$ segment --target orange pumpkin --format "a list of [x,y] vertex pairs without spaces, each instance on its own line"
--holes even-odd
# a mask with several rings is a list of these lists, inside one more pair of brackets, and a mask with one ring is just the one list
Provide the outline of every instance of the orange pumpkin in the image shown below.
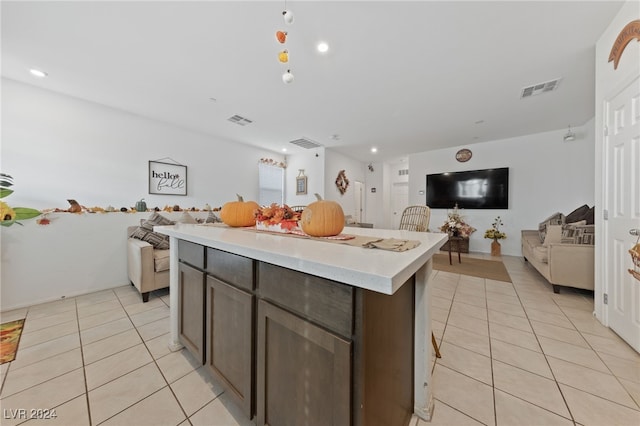
[[249,201],[245,202],[242,197],[243,196],[238,195],[238,201],[229,202],[223,205],[220,215],[221,220],[226,224],[232,227],[241,227],[254,226],[256,222],[255,216],[255,212],[260,206],[254,201]]
[[338,202],[323,200],[319,194],[315,194],[318,200],[308,205],[301,214],[301,225],[304,232],[311,236],[322,237],[338,235],[344,228],[345,219],[343,210]]

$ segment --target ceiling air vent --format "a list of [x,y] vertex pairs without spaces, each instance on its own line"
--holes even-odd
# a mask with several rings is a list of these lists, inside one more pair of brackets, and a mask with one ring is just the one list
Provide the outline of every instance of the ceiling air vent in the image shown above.
[[537,84],[527,87],[523,88],[521,94],[521,98],[524,98],[548,92],[555,90],[558,86],[561,79],[559,78],[557,79]]
[[231,117],[227,120],[242,126],[244,126],[253,122],[252,120],[246,118],[239,115],[235,115]]
[[322,145],[309,139],[303,137],[303,138],[298,139],[290,141],[290,143],[298,146],[302,148],[309,149],[316,148],[322,146]]

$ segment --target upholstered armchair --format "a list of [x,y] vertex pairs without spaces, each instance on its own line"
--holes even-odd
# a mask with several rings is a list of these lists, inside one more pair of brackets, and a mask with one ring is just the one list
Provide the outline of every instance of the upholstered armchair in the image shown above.
[[147,302],[149,298],[149,293],[154,290],[169,287],[169,249],[157,249],[149,243],[131,236],[139,227],[127,227],[127,251],[128,277],[132,285],[136,287],[141,294],[143,302]]

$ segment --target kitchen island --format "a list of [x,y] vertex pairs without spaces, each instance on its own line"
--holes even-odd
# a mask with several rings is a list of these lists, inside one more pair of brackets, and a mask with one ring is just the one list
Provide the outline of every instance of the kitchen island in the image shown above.
[[428,280],[431,273],[431,258],[447,238],[442,234],[346,227],[345,233],[359,236],[420,241],[418,247],[402,252],[357,247],[331,242],[217,226],[179,224],[154,229],[171,237],[170,323],[172,351],[185,347],[201,361],[232,397],[248,418],[255,418],[257,425],[407,425],[413,413],[428,421],[433,410],[431,383],[431,333]]

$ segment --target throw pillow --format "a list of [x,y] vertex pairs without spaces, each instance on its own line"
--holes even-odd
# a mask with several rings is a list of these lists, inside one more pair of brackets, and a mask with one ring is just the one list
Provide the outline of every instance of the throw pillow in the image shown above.
[[154,212],[150,218],[142,222],[140,227],[139,227],[132,233],[131,237],[139,239],[147,242],[157,249],[169,249],[169,236],[154,232],[152,227],[157,226],[173,225],[174,222],[156,212]]
[[575,243],[575,236],[577,232],[577,227],[586,225],[586,220],[582,220],[577,222],[572,223],[568,223],[562,226],[562,243],[571,243],[571,244]]
[[547,227],[551,225],[562,225],[564,222],[564,216],[561,212],[557,212],[549,217],[539,224],[539,231],[540,243],[544,243]]
[[149,218],[141,223],[141,227],[149,231],[153,231],[153,226],[161,226],[172,225],[176,222],[174,222],[158,213],[159,212],[154,212]]
[[592,225],[596,222],[594,221],[595,211],[595,206],[594,206],[590,208],[583,218],[584,219],[586,220],[586,224],[588,225]]
[[591,224],[592,225],[586,224],[588,225],[577,226],[574,236],[573,244],[580,244],[595,245],[595,225]]
[[544,241],[542,245],[546,247],[553,243],[560,243],[562,239],[562,225],[549,225],[546,229],[546,233]]
[[589,206],[586,204],[583,205],[577,208],[566,216],[565,221],[567,223],[571,223],[579,221],[583,219],[585,215],[589,210]]

